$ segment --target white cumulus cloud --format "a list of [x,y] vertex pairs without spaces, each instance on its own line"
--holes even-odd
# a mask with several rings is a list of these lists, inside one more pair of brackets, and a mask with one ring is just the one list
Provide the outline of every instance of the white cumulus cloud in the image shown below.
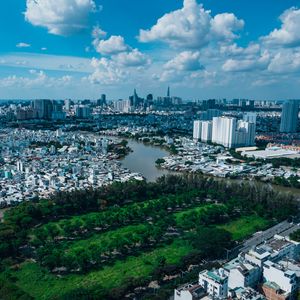
[[253,43],[248,46],[249,47],[242,48],[244,47],[239,47],[235,42],[234,44],[228,45],[224,45],[220,47],[220,50],[221,54],[227,55],[230,56],[255,55],[259,53],[261,48],[259,44]]
[[268,67],[268,70],[274,73],[281,74],[300,72],[300,51],[292,51],[288,49],[289,50],[282,50],[275,55]]
[[268,51],[265,51],[256,59],[243,58],[239,59],[229,59],[224,63],[222,67],[223,71],[230,72],[247,72],[259,70],[266,70],[270,62],[270,55]]
[[142,53],[137,49],[133,49],[133,50],[129,52],[125,52],[119,53],[119,54],[112,57],[112,59],[118,63],[120,65],[127,67],[138,67],[146,65],[150,63],[150,60],[147,55],[146,55]]
[[104,40],[96,38],[93,42],[94,48],[95,46],[96,51],[103,55],[111,55],[116,54],[127,51],[129,48],[129,46],[125,44],[124,38],[121,36],[116,36],[114,35],[109,38],[110,39]]
[[169,61],[164,65],[165,69],[172,69],[180,71],[193,71],[200,70],[204,69],[204,68],[200,60],[200,52],[198,51],[194,52],[190,51],[184,51],[179,54],[173,59]]
[[266,43],[280,45],[288,47],[300,46],[300,9],[293,7],[284,12],[279,18],[282,23],[281,28],[273,30],[269,35],[262,38]]
[[96,10],[96,6],[94,0],[27,0],[26,3],[25,20],[36,26],[40,26],[48,29],[49,33],[57,35],[69,35],[80,31],[88,27],[88,18],[90,13]]
[[204,9],[202,5],[198,4],[196,0],[184,0],[183,8],[166,14],[160,18],[152,28],[148,30],[140,30],[139,39],[142,42],[162,41],[167,43],[172,46],[193,49],[205,46],[212,41],[230,41],[238,36],[234,32],[242,29],[244,25],[244,21],[239,19],[233,14],[226,13],[217,15],[213,18],[210,11]]
[[120,82],[126,78],[126,76],[127,72],[121,68],[113,61],[107,58],[102,58],[98,59],[94,58],[92,59],[91,64],[94,69],[94,71],[88,78],[89,81],[94,84],[101,84],[106,85],[115,84]]

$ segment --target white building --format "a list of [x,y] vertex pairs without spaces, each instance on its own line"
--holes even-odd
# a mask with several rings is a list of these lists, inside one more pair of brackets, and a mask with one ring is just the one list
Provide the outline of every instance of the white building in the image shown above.
[[236,300],[234,299],[243,300],[266,300],[266,298],[261,294],[257,291],[251,288],[244,288],[240,287],[230,291],[228,295],[229,299]]
[[288,293],[294,293],[296,290],[298,286],[296,273],[283,266],[270,261],[268,261],[264,263],[263,270],[263,276],[265,281],[269,282],[273,282],[277,284],[282,290]]
[[264,262],[268,260],[271,254],[271,253],[263,249],[259,248],[254,248],[256,249],[252,249],[247,253],[245,255],[245,259],[250,262],[254,264],[255,264],[261,268],[262,268]]
[[207,270],[200,272],[199,277],[199,285],[201,285],[208,294],[213,297],[225,298],[227,297],[228,289],[228,277],[226,274],[224,269],[216,269],[218,270],[207,271]]
[[20,172],[24,172],[24,168],[23,163],[20,159],[18,162],[17,160],[17,171]]
[[255,288],[258,283],[261,277],[261,269],[256,265],[251,264],[247,262],[243,263],[240,263],[235,267],[230,270],[228,278],[228,289],[234,289],[240,287],[244,288],[246,287],[250,287]]
[[280,132],[289,133],[296,132],[297,128],[298,119],[299,107],[299,101],[295,100],[288,100],[290,101],[286,101],[283,105],[282,111],[280,128]]
[[219,117],[213,118],[212,129],[212,142],[218,144],[222,145],[227,148],[231,148],[249,146],[254,145],[255,139],[255,133],[256,127],[254,123],[244,121],[240,120],[238,122],[236,118],[228,117]]
[[300,244],[297,242],[289,240],[284,237],[277,235],[275,235],[273,239],[264,244],[258,246],[254,249],[252,249],[245,254],[245,260],[257,265],[262,268],[265,262],[269,260],[270,261],[277,261],[285,257],[293,259],[297,259],[299,257],[300,249]]
[[256,127],[255,123],[253,123],[245,121],[240,120],[239,122],[238,120],[236,135],[235,146],[238,147],[244,147],[251,146],[255,144],[255,135]]
[[204,121],[202,122],[201,131],[201,141],[204,142],[211,142],[212,140],[212,122],[210,121]]
[[203,287],[197,284],[187,284],[175,289],[174,294],[174,300],[195,300],[203,298],[206,294],[206,293],[203,288]]
[[212,142],[218,144],[222,145],[227,148],[233,148],[235,144],[235,134],[237,123],[237,122],[236,118],[226,117],[215,117],[214,119],[213,117],[212,134]]
[[119,100],[115,102],[114,101],[114,106],[115,110],[120,112],[127,113],[128,113],[132,111],[132,106],[130,100]]
[[202,122],[198,120],[194,121],[193,135],[193,139],[198,140],[202,139],[201,138],[202,124]]

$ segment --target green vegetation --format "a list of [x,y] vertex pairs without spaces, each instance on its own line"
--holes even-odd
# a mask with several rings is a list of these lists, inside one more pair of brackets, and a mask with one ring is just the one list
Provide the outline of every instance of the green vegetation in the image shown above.
[[300,242],[300,230],[296,230],[298,231],[293,232],[290,236],[291,239],[295,241]]
[[[37,264],[29,263],[25,263],[15,275],[18,280],[18,285],[24,290],[30,291],[33,297],[40,300],[57,299],[56,296],[64,294],[71,291],[75,288],[84,288],[105,287],[106,292],[112,289],[123,286],[128,280],[133,279],[148,278],[151,274],[160,264],[163,257],[165,264],[175,264],[179,262],[181,258],[188,254],[193,248],[181,242],[174,242],[173,244],[160,248],[148,253],[143,254],[137,257],[129,257],[124,261],[118,261],[112,266],[105,267],[101,270],[90,273],[86,275],[69,275],[61,279],[49,273],[46,269],[40,268]],[[103,292],[103,296],[106,294]]]
[[287,187],[300,188],[300,177],[298,176],[290,176],[290,177],[286,179],[285,177],[275,177],[273,181],[273,183],[277,185],[281,185]]
[[273,167],[275,168],[279,168],[281,166],[287,166],[295,168],[299,168],[300,166],[300,158],[290,159],[292,158],[276,158],[274,159],[266,160],[267,163],[272,163]]
[[271,225],[269,221],[259,216],[255,215],[251,215],[249,216],[244,216],[237,220],[230,222],[227,223],[223,225],[219,225],[218,228],[221,228],[231,233],[232,235],[233,240],[242,240],[250,236],[255,232],[263,230],[267,228]]
[[165,160],[161,158],[160,158],[158,159],[157,159],[155,163],[158,165],[160,165],[166,162],[165,161]]
[[0,253],[2,273],[0,273],[0,298],[7,299],[62,299],[123,299],[126,294],[132,292],[137,286],[147,286],[150,281],[157,280],[162,285],[164,276],[177,275],[191,264],[198,264],[202,260],[212,260],[224,258],[226,250],[234,246],[234,241],[242,239],[270,225],[273,220],[281,221],[297,211],[297,204],[292,195],[278,193],[266,188],[246,183],[229,185],[222,181],[217,181],[197,175],[161,177],[156,183],[136,182],[120,183],[94,190],[59,193],[48,200],[41,200],[37,202],[23,203],[5,213],[4,222],[0,224]]

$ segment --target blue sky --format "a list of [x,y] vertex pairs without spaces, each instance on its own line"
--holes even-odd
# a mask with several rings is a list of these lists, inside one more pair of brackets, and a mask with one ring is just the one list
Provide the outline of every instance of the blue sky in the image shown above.
[[55,98],[59,99],[70,98],[78,99],[87,98],[97,99],[101,93],[106,93],[110,99],[127,98],[135,86],[142,97],[151,91],[155,95],[163,95],[170,84],[172,93],[187,99],[222,98],[233,98],[237,97],[259,99],[299,98],[300,46],[300,16],[299,1],[291,0],[266,0],[262,1],[228,0],[163,0],[10,0],[1,2],[0,19],[1,26],[0,43],[0,99],[17,98]]

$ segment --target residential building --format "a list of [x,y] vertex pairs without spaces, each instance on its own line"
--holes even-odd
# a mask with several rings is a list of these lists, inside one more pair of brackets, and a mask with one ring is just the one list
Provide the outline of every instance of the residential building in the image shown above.
[[201,138],[202,126],[202,122],[198,120],[194,121],[193,135],[193,139],[196,140],[200,140]]
[[205,289],[204,291],[203,287],[198,284],[186,284],[174,290],[174,300],[198,300],[203,298],[206,294]]
[[254,112],[247,112],[243,114],[243,120],[247,122],[250,122],[256,124],[257,118],[257,114]]
[[226,117],[214,117],[213,119],[212,134],[212,142],[218,144],[222,145],[227,148],[233,148],[235,145],[235,134],[237,123],[237,122],[236,118]]
[[240,263],[229,271],[228,282],[228,288],[230,289],[234,289],[240,287],[250,287],[255,288],[259,281],[261,277],[261,269],[256,265],[252,264],[248,262],[240,262]]
[[39,119],[51,119],[52,115],[53,108],[53,104],[51,100],[43,99],[33,100],[33,106],[35,113],[35,117]]
[[223,268],[209,271],[206,270],[199,273],[199,285],[201,285],[208,294],[213,297],[225,298],[227,297],[228,289],[228,277],[225,272]]
[[292,133],[297,131],[297,127],[299,110],[299,101],[297,100],[289,100],[284,103],[282,109],[281,121],[280,128],[280,132],[285,133]]
[[210,121],[202,121],[201,126],[201,141],[204,142],[211,142],[212,140],[212,122]]
[[265,282],[270,282],[274,283],[283,291],[288,292],[286,293],[292,294],[296,292],[298,286],[297,277],[295,272],[288,269],[288,267],[275,263],[271,261],[268,261],[264,263],[263,270],[263,277]]
[[232,148],[248,146],[254,145],[255,139],[255,124],[250,122],[243,121],[241,120],[237,121],[237,119],[232,117],[214,117],[212,124],[212,142],[218,144],[222,145],[227,148]]

